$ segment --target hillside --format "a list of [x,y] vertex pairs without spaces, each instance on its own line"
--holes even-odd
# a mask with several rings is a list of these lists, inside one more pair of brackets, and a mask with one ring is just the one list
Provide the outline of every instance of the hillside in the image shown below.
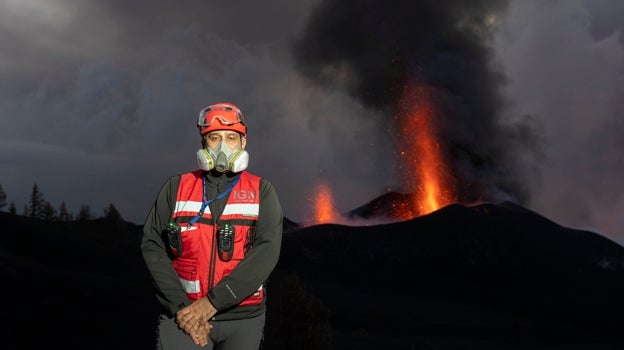
[[[264,349],[559,349],[605,349],[624,348],[624,334],[620,331],[624,320],[624,248],[596,233],[566,228],[522,207],[508,203],[469,206],[451,205],[425,216],[397,223],[356,227],[332,224],[303,227],[287,220],[280,260],[268,283],[269,307]],[[152,349],[157,306],[138,246],[141,226],[124,223],[111,223],[101,220],[60,224],[0,213],[4,238],[0,244],[0,276],[4,282],[1,295],[7,302],[8,325],[0,332],[6,349],[27,349],[60,344],[66,348],[112,348]]]
[[295,272],[306,284],[308,290],[322,300],[331,312],[332,324],[345,340],[339,348],[361,341],[359,349],[372,349],[396,343],[396,349],[418,348],[429,349],[547,349],[567,349],[573,344],[575,349],[594,349],[616,345],[624,347],[624,334],[620,331],[624,320],[624,248],[596,233],[565,228],[535,213],[511,203],[470,206],[452,205],[428,215],[400,223],[363,227],[352,227],[329,224],[300,229],[285,235],[283,253],[278,269]]
[[0,243],[0,275],[3,281],[0,295],[5,302],[5,326],[0,328],[4,349],[31,349],[55,345],[67,348],[80,348],[87,346],[92,349],[116,348],[151,349],[150,339],[154,337],[155,312],[156,307],[146,269],[141,261],[137,243],[139,228],[130,224],[123,228],[118,225],[110,225],[100,220],[81,223],[59,224],[47,223],[24,217],[0,213],[0,221],[3,225],[3,239]]

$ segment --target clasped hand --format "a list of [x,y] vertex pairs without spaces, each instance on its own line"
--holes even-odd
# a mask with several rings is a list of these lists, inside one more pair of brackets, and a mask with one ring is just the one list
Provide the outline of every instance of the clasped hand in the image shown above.
[[212,326],[208,321],[216,314],[217,310],[212,304],[208,298],[202,297],[193,302],[192,304],[180,310],[176,314],[176,321],[181,329],[190,336],[194,343],[203,347],[208,344],[208,339]]

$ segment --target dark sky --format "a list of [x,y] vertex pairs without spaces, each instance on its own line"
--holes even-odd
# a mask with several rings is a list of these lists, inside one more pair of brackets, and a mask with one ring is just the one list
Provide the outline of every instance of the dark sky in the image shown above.
[[406,191],[397,158],[393,122],[397,109],[397,92],[403,84],[414,79],[429,84],[444,112],[438,124],[466,201],[511,199],[563,225],[596,231],[624,243],[624,196],[619,186],[624,173],[624,3],[618,0],[568,1],[318,1],[187,1],[183,3],[166,1],[75,1],[9,0],[0,2],[0,39],[3,49],[0,58],[0,184],[20,212],[36,182],[47,200],[57,207],[63,200],[73,212],[86,203],[99,215],[112,202],[127,220],[142,223],[161,185],[169,176],[195,169],[195,151],[200,145],[195,122],[198,109],[217,101],[231,101],[240,106],[249,123],[250,171],[269,179],[278,190],[287,218],[303,222],[310,214],[314,186],[321,180],[330,184],[338,211],[349,211],[390,190]]

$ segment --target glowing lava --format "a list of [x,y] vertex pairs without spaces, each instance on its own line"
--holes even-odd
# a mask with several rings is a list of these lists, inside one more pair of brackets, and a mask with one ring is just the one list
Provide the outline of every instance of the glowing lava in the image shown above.
[[[399,105],[399,113],[394,117],[398,126],[398,141],[401,173],[404,177],[403,182],[404,192],[413,191],[408,200],[393,200],[391,208],[391,216],[398,220],[407,220],[430,213],[456,201],[454,178],[450,172],[445,159],[444,152],[438,139],[438,131],[435,124],[436,110],[431,88],[421,85],[412,85],[407,88]],[[327,183],[319,182],[315,187],[313,199],[314,223],[318,224],[327,223],[334,223],[341,217],[335,210],[331,191]]]
[[330,223],[335,222],[337,216],[333,201],[332,195],[331,191],[329,187],[326,183],[318,183],[315,189],[314,204],[314,215],[315,223],[319,224],[326,223]]
[[411,205],[394,205],[396,219],[407,219],[432,212],[454,201],[454,185],[438,140],[434,122],[436,110],[429,90],[424,86],[412,86],[405,94],[401,103],[402,110],[400,115],[396,117],[399,124],[400,142],[401,150],[400,154],[406,188],[416,188]]

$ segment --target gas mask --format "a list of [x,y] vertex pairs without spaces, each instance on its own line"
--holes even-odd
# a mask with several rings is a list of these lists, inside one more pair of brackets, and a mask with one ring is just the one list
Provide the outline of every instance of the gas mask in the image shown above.
[[230,171],[235,172],[239,172],[245,170],[248,165],[249,155],[240,145],[234,149],[230,148],[228,144],[223,141],[213,149],[207,148],[202,148],[197,151],[197,162],[200,169],[207,171],[214,169],[223,173]]

